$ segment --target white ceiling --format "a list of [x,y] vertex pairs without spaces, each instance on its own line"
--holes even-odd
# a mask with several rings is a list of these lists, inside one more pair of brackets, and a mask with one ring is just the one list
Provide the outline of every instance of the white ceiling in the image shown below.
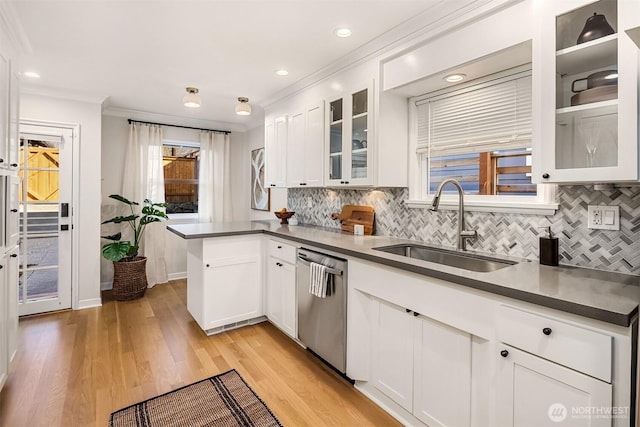
[[[139,1],[107,0],[61,1],[54,0],[9,0],[27,41],[26,52],[21,58],[21,71],[34,70],[42,75],[37,81],[22,77],[23,90],[33,92],[54,92],[107,100],[105,104],[111,108],[155,113],[194,119],[211,120],[251,128],[263,115],[261,104],[292,84],[343,58],[373,40],[442,0],[282,0],[200,0]],[[187,86],[199,87],[203,106],[197,110],[184,107],[181,100]],[[251,117],[237,116],[233,110],[239,96],[248,97],[255,110]],[[341,39],[333,35],[333,29],[346,25],[354,32],[350,38]],[[285,77],[276,76],[274,70],[285,67],[291,73]]]

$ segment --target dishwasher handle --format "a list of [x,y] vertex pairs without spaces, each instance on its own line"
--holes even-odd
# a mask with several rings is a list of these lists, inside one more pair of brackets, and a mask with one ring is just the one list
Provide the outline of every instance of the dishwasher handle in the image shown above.
[[[340,276],[342,276],[344,271],[325,266],[326,268],[326,272],[332,274]],[[311,262],[307,259],[299,254],[297,258],[298,260],[299,261],[305,264],[310,265]]]

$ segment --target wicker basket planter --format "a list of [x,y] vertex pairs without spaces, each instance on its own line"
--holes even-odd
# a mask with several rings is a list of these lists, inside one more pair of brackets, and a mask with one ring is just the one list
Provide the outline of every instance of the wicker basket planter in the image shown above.
[[127,260],[122,260],[117,262],[113,262],[114,268],[113,291],[113,295],[116,300],[121,301],[133,300],[140,298],[145,294],[148,284],[146,274],[146,257],[137,256]]

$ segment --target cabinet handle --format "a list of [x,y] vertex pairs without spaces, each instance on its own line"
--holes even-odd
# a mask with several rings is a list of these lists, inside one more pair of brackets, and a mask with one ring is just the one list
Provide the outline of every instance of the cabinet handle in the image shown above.
[[416,317],[417,317],[421,314],[417,312],[413,312],[413,316]]
[[18,255],[14,253],[15,254],[11,254],[10,257],[14,258],[18,257]]
[[10,210],[12,211],[11,212],[15,213],[18,212],[18,209],[14,208]]
[[18,164],[17,163],[13,163],[9,166],[14,167],[18,167]]
[[282,247],[283,246],[279,245],[278,244],[277,249],[281,249]]
[[407,308],[405,309],[406,313],[410,313],[411,311],[411,310]]
[[4,268],[4,266],[2,265],[0,265],[0,269]]
[[276,264],[278,267],[282,267],[284,265],[282,263],[278,262],[276,262]]
[[543,173],[542,178],[544,179],[548,179],[550,177],[549,173]]
[[542,329],[543,334],[544,334],[548,336],[552,333],[552,329],[547,327],[546,327]]
[[204,265],[208,268],[209,266],[210,268],[210,264],[209,264]]
[[4,159],[0,158],[0,163],[4,163]]
[[302,186],[306,186],[308,184],[306,183],[301,183],[298,185]]
[[275,187],[277,185],[273,184],[270,184],[271,187]]
[[500,353],[501,356],[506,358],[509,354],[508,350],[502,350]]

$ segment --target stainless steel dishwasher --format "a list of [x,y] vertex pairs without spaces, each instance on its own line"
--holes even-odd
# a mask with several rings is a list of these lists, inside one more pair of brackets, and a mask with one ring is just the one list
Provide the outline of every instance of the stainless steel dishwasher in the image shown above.
[[[332,366],[342,374],[346,374],[346,318],[347,296],[347,261],[339,258],[304,248],[300,248],[297,252],[297,276],[298,338],[310,350]],[[310,294],[310,266],[312,262],[321,264],[327,267],[327,273],[333,275],[333,279],[329,294],[324,299]]]

